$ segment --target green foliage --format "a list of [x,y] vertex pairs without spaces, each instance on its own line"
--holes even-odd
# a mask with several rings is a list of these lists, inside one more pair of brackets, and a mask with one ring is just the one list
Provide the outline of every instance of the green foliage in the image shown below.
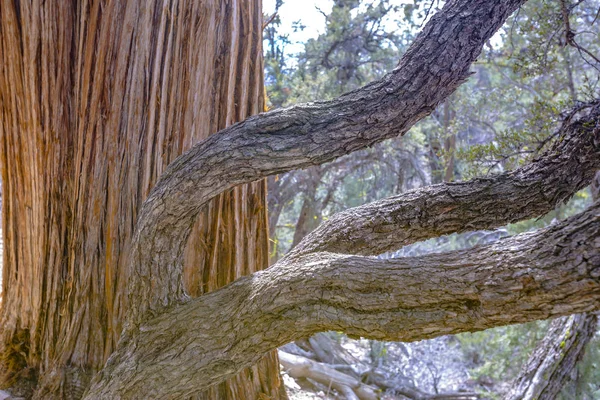
[[[416,128],[423,131],[428,139],[430,162],[434,182],[446,178],[463,179],[513,169],[525,163],[545,148],[561,117],[560,113],[572,107],[576,101],[586,101],[599,96],[600,65],[583,52],[566,45],[564,22],[559,1],[529,0],[507,23],[486,47],[475,67],[476,76],[460,87],[444,106],[450,108],[450,113],[439,107],[429,119],[421,122]],[[592,22],[600,5],[599,1],[584,1],[570,7],[570,22],[578,43],[591,53],[600,54],[600,30],[593,27]],[[448,166],[453,166],[452,174],[444,173]],[[456,139],[448,146],[448,138]]]
[[[538,321],[525,324],[502,327],[480,332],[460,334],[456,336],[461,345],[467,363],[470,367],[472,378],[482,382],[509,382],[517,376],[523,363],[527,360],[531,352],[539,340],[543,338],[548,326],[548,321]],[[493,396],[493,393],[485,393],[486,396]]]
[[384,30],[384,26],[390,15],[396,11],[398,7],[390,5],[390,0],[378,1],[336,0],[330,14],[326,15],[325,32],[317,37],[306,42],[304,52],[297,57],[297,68],[291,76],[289,82],[294,89],[288,95],[285,104],[317,100],[326,100],[337,96],[344,92],[361,86],[374,79],[378,78],[394,67],[400,47],[400,40],[396,33]]

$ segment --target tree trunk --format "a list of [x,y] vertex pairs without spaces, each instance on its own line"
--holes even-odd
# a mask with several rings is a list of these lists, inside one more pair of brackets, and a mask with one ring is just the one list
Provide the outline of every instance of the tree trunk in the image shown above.
[[[141,200],[172,154],[187,143],[177,133],[202,131],[224,111],[211,108],[233,95],[262,92],[237,90],[237,83],[261,72],[248,58],[260,52],[243,44],[259,30],[260,10],[246,14],[238,3],[224,0],[213,7],[196,1],[187,5],[146,3],[76,5],[63,3],[7,6],[2,9],[2,86],[2,126],[3,174],[11,177],[10,219],[11,255],[29,252],[33,267],[23,263],[7,268],[6,305],[32,304],[25,325],[10,307],[3,317],[10,323],[3,340],[5,361],[37,361],[29,370],[42,373],[42,388],[50,394],[69,390],[92,370],[78,356],[98,348],[89,342],[94,332],[88,325],[112,326],[115,333],[124,316],[128,319],[119,344],[87,393],[87,398],[127,398],[138,396],[169,398],[192,396],[237,374],[279,345],[324,329],[345,330],[350,334],[380,339],[410,340],[597,309],[600,304],[598,281],[600,204],[552,228],[468,251],[391,261],[310,251],[308,244],[267,271],[261,271],[191,301],[184,287],[200,287],[190,282],[185,249],[196,216],[218,193],[266,176],[322,163],[406,131],[467,79],[470,66],[493,33],[524,0],[455,0],[430,20],[395,70],[383,79],[330,102],[320,102],[255,116],[212,135],[169,164],[138,213],[135,232],[130,229]],[[365,253],[413,239],[506,222],[541,212],[572,195],[574,190],[591,182],[590,168],[598,169],[598,109],[574,121],[570,125],[581,137],[556,146],[566,151],[550,153],[517,172],[455,185],[442,185],[389,201],[372,226],[406,226],[391,214],[395,207],[433,193],[432,211],[424,204],[402,237],[378,230],[372,236],[379,243],[359,243],[348,250]],[[518,208],[508,205],[487,219],[467,205],[469,199],[493,205],[499,198],[522,202]],[[224,64],[232,66],[224,81],[204,79],[203,69],[220,71]],[[126,269],[106,261],[114,251],[130,260]],[[558,166],[569,167],[570,176],[548,177]],[[237,108],[251,109],[232,99],[226,114]],[[443,221],[443,227],[429,230],[427,223]],[[110,351],[106,345],[95,360],[106,358]],[[365,236],[367,224],[351,228]],[[339,233],[339,217],[328,226]],[[113,159],[116,166],[98,161],[102,157]],[[426,213],[442,210],[441,220]],[[361,217],[348,213],[350,225]],[[36,349],[53,353],[44,359]],[[9,169],[7,159],[22,167]],[[122,239],[129,231],[132,245]],[[211,40],[224,34],[224,43]],[[107,188],[119,188],[112,197]],[[228,95],[219,97],[224,84]],[[203,92],[202,83],[214,89]],[[13,146],[23,151],[6,152]]]
[[[235,122],[263,110],[261,35],[261,1],[219,0],[184,2],[175,1],[3,2],[0,12],[0,121],[0,149],[4,187],[3,221],[5,240],[0,340],[1,368],[7,386],[19,386],[25,394],[35,388],[37,397],[80,398],[94,372],[99,370],[116,347],[128,309],[125,291],[129,276],[126,267],[139,208],[165,167],[176,157],[197,142]],[[225,192],[206,206],[190,238],[185,257],[184,281],[189,294],[197,296],[267,266],[268,250],[264,180]],[[276,352],[272,352],[258,365],[203,394],[202,398],[257,398],[262,394],[276,398],[284,391],[279,382]]]

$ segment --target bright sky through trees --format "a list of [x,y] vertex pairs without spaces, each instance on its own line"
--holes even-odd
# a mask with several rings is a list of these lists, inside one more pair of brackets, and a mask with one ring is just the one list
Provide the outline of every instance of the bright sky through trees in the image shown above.
[[[286,50],[286,54],[295,54],[303,51],[304,43],[310,39],[315,38],[320,34],[324,32],[325,20],[323,13],[330,14],[333,2],[332,0],[284,0],[283,4],[280,8],[278,13],[282,23],[280,28],[278,29],[280,34],[289,36],[290,43]],[[268,16],[273,15],[275,8],[276,0],[263,0],[263,13]],[[398,13],[387,21],[386,26],[388,23],[393,30],[393,24],[397,24],[399,19],[403,18],[402,8]],[[394,5],[413,4],[413,0],[393,0],[389,2]],[[500,44],[501,39],[498,33],[491,39],[491,43],[495,46]],[[298,29],[299,25],[303,26],[303,29]],[[439,4],[440,6],[444,3],[440,0]],[[430,16],[435,13],[431,11]]]

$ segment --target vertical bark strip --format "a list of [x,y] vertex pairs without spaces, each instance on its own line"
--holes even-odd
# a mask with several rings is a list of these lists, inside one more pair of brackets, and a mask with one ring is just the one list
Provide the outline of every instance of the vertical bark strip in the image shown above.
[[[210,0],[187,2],[179,0],[66,2],[56,1],[3,2],[0,11],[0,149],[4,190],[3,221],[5,240],[0,341],[0,368],[11,385],[26,378],[39,383],[36,394],[40,397],[80,397],[94,371],[99,370],[115,348],[128,309],[125,296],[129,250],[138,210],[167,164],[197,142],[235,122],[262,111],[263,98],[260,1]],[[195,228],[186,252],[185,282],[190,295],[199,295],[267,266],[268,248],[264,181],[233,189],[208,203]],[[259,366],[204,395],[208,398],[257,398],[261,392],[272,397],[279,395],[278,363],[274,352]]]

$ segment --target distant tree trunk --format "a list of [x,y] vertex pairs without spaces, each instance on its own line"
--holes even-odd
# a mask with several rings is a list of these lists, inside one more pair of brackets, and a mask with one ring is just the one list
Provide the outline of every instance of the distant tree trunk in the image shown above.
[[306,188],[303,194],[301,210],[296,223],[291,248],[295,247],[305,236],[316,228],[321,223],[321,210],[318,204],[317,193],[324,172],[321,166],[310,167],[307,171]]
[[451,107],[451,101],[452,97],[450,97],[444,102],[443,113],[444,145],[445,158],[444,177],[444,182],[450,182],[454,180],[455,161],[456,139],[456,134],[450,131],[450,125],[454,117],[454,112]]
[[555,400],[571,376],[572,371],[583,356],[586,346],[592,338],[597,326],[597,319],[595,314],[578,314],[572,316],[555,319],[551,324],[547,335],[538,345],[524,367],[519,377],[513,382],[511,392],[504,398],[508,400]]
[[[4,187],[3,219],[5,246],[0,327],[0,366],[5,386],[20,386],[24,393],[33,390],[39,398],[80,398],[94,373],[101,368],[116,346],[127,310],[125,291],[128,280],[126,267],[138,210],[166,166],[186,149],[217,131],[264,109],[261,43],[261,1],[207,0],[195,2],[168,1],[4,2],[0,11],[0,149]],[[267,266],[268,254],[265,181],[235,188],[211,201],[197,222],[186,252],[185,284],[190,295],[197,296]],[[230,399],[286,396],[279,381],[276,353],[272,351],[256,366],[202,394],[199,398]]]

